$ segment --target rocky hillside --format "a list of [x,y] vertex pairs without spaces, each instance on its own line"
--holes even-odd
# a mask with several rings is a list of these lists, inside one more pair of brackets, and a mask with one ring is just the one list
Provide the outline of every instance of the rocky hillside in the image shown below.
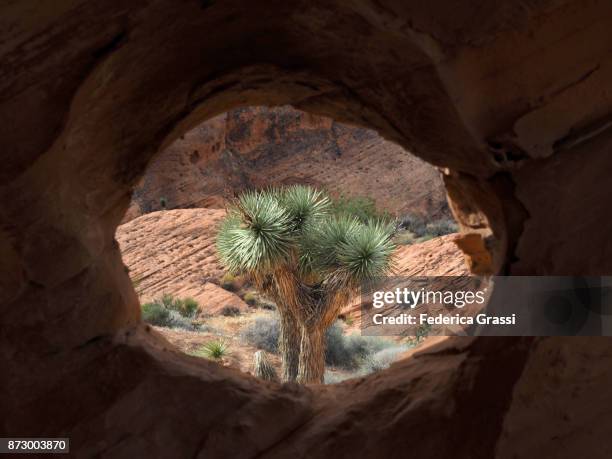
[[[121,248],[123,259],[128,268],[142,303],[167,293],[183,297],[190,296],[196,299],[208,313],[214,313],[226,305],[234,305],[240,308],[246,307],[241,299],[217,285],[224,272],[215,252],[215,238],[217,226],[225,211],[219,209],[180,209],[167,211],[158,211],[144,215],[120,226],[116,236]],[[397,250],[397,267],[399,275],[414,276],[434,275],[445,276],[461,275],[467,273],[463,255],[453,242],[453,234],[417,244],[402,246]]]
[[253,107],[234,110],[214,118],[192,130],[159,154],[149,167],[147,174],[134,192],[132,203],[124,221],[128,221],[142,214],[161,209],[208,207],[213,208],[223,207],[223,197],[241,189],[277,184],[305,183],[327,188],[331,193],[372,197],[380,207],[396,214],[415,213],[435,218],[449,215],[443,186],[437,170],[391,142],[386,141],[373,131],[340,124],[328,118],[318,117],[286,107]]

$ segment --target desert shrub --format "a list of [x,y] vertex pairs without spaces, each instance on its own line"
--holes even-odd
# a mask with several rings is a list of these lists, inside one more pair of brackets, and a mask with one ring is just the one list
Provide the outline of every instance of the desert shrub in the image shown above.
[[185,317],[175,310],[169,310],[169,317],[165,326],[171,328],[180,328],[186,330],[192,331],[196,331],[200,330],[200,325],[194,322],[191,318]]
[[439,219],[428,222],[421,216],[408,214],[398,221],[397,228],[404,231],[398,233],[395,238],[396,243],[404,245],[410,244],[416,242],[420,242],[448,234],[454,233],[458,231],[458,225],[451,219]]
[[159,299],[153,300],[157,302],[158,302],[162,305],[167,309],[173,309],[174,296],[170,294],[165,293]]
[[166,209],[167,205],[167,199],[165,197],[161,197],[159,201],[160,201],[160,206],[161,208]]
[[167,326],[168,320],[170,315],[170,311],[161,304],[157,302],[144,303],[141,308],[143,321],[149,324],[157,326]]
[[[342,327],[336,322],[326,332],[326,342],[325,361],[327,365],[352,370],[357,369],[373,354],[388,347],[393,346],[393,342],[379,337],[362,336],[357,334],[345,336]],[[279,323],[277,317],[259,317],[250,325],[241,331],[241,340],[252,346],[273,353],[278,353]]]
[[166,309],[178,312],[182,316],[186,318],[192,318],[196,315],[199,305],[197,301],[190,297],[183,299],[174,296],[170,294],[164,294],[161,298],[154,301],[163,305]]
[[[326,342],[325,361],[327,365],[354,371],[349,377],[356,377],[374,371],[377,366],[383,367],[383,362],[395,355],[408,349],[410,345],[396,346],[394,342],[383,338],[371,336],[363,336],[356,334],[344,335],[341,325],[336,322],[326,331]],[[257,318],[252,324],[242,329],[241,334],[241,339],[248,344],[271,353],[278,353],[279,320],[275,316]],[[395,353],[391,351],[387,354],[379,354],[385,349],[395,349]]]
[[239,308],[235,306],[228,305],[223,307],[220,312],[222,316],[229,317],[233,317],[238,316],[242,313],[241,312]]
[[398,229],[404,230],[408,231],[417,237],[423,236],[426,232],[426,227],[427,223],[424,218],[418,215],[408,214],[401,218],[398,223]]
[[449,219],[440,219],[431,222],[426,225],[426,233],[436,237],[457,232],[458,230],[458,225],[453,221]]
[[222,277],[220,285],[224,289],[233,292],[237,290],[236,280],[235,276],[229,273],[227,273]]
[[189,297],[184,299],[176,299],[174,305],[175,310],[180,313],[184,317],[190,317],[188,318],[195,317],[198,310],[199,306],[198,302],[192,298]]
[[240,335],[242,340],[248,344],[262,350],[273,353],[278,353],[279,322],[277,317],[269,316],[271,317],[259,317],[250,325],[242,329]]
[[399,359],[402,354],[412,347],[408,345],[398,345],[383,349],[371,355],[366,359],[362,368],[363,375],[388,368],[392,363]]
[[219,340],[213,340],[205,344],[199,349],[191,354],[201,357],[207,358],[213,360],[219,360],[228,354],[229,349],[229,345],[225,341]]
[[359,368],[366,359],[371,355],[383,349],[394,345],[391,341],[378,337],[363,336],[355,334],[351,335],[344,335],[342,328],[338,323],[334,323],[326,332],[326,345],[325,360],[328,365],[351,370]]
[[250,306],[256,306],[258,302],[257,295],[253,292],[248,292],[244,295],[243,299],[246,304]]
[[332,202],[332,212],[337,215],[344,215],[353,216],[362,222],[365,223],[372,220],[382,220],[389,221],[392,219],[389,213],[377,209],[375,200],[369,197],[360,196],[350,197],[342,195]]
[[198,307],[198,303],[190,298],[182,299],[175,298],[171,295],[165,293],[162,297],[151,302],[143,304],[141,308],[143,321],[152,325],[173,328],[181,328],[187,330],[198,330],[200,326],[192,321]]

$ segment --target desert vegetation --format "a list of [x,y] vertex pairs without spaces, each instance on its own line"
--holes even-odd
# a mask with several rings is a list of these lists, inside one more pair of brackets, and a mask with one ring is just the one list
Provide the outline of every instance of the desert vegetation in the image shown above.
[[193,298],[177,298],[170,294],[164,294],[158,299],[142,304],[142,319],[149,324],[163,327],[176,328],[182,328],[188,330],[196,330],[199,326],[194,320],[199,307],[198,303]]
[[213,360],[220,360],[228,354],[229,350],[229,345],[223,340],[213,340],[206,343],[200,348],[191,354],[199,356]]
[[433,238],[443,236],[447,234],[455,233],[460,230],[455,221],[449,218],[441,218],[433,220],[429,220],[419,215],[408,214],[396,220],[396,231],[394,239],[395,243],[399,245],[413,244],[426,241]]
[[[385,338],[360,336],[358,315],[353,310],[357,298],[353,298],[361,282],[389,271],[395,246],[402,244],[401,235],[410,235],[410,244],[452,231],[452,222],[427,220],[411,216],[398,219],[379,209],[371,198],[341,196],[336,198],[310,187],[290,187],[250,192],[237,196],[209,230],[210,241],[216,240],[218,248],[225,238],[233,244],[231,255],[237,263],[234,267],[222,255],[223,247],[215,252],[224,268],[212,276],[207,273],[201,280],[216,285],[217,291],[210,297],[192,289],[180,289],[196,296],[200,303],[187,295],[160,294],[149,296],[142,306],[142,320],[154,326],[187,354],[241,369],[267,380],[335,383],[349,378],[358,377],[386,368],[423,338],[389,337]],[[134,288],[151,284],[145,273],[134,273]],[[377,262],[369,270],[360,272],[365,259]],[[141,295],[146,288],[137,289]]]
[[217,241],[219,256],[231,275],[248,274],[259,291],[263,292],[275,301],[279,314],[279,349],[282,360],[282,380],[306,383],[322,383],[324,378],[325,332],[335,320],[341,309],[356,292],[362,282],[372,280],[389,272],[392,266],[392,254],[395,246],[392,240],[394,226],[383,219],[353,215],[344,203],[336,204],[323,192],[309,186],[297,186],[245,192],[232,201],[228,207],[227,215],[220,228]]
[[[324,377],[325,383],[336,382],[341,380],[364,375],[387,368],[404,352],[418,344],[418,340],[399,343],[391,339],[371,336],[363,336],[358,333],[347,334],[341,321],[336,321],[325,331],[325,348],[324,359],[327,370]],[[267,353],[278,354],[279,350],[278,342],[280,331],[279,319],[275,314],[258,318],[241,331],[240,338],[246,343]]]

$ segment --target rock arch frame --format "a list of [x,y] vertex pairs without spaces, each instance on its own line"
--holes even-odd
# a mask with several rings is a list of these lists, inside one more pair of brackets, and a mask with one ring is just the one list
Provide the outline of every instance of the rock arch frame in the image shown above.
[[[1,7],[0,133],[4,146],[0,171],[0,360],[4,375],[0,381],[3,437],[31,432],[48,437],[70,431],[75,451],[82,456],[132,457],[136,455],[228,457],[328,457],[333,450],[350,456],[403,455],[481,457],[541,454],[552,457],[584,452],[588,439],[603,433],[611,418],[598,408],[610,399],[610,371],[583,360],[592,359],[611,369],[607,339],[453,339],[362,382],[330,388],[278,387],[172,353],[161,339],[139,324],[138,304],[113,234],[128,204],[131,189],[155,153],[195,124],[238,105],[289,104],[300,109],[371,128],[445,170],[445,181],[454,212],[466,235],[461,243],[474,272],[529,274],[602,274],[610,272],[612,220],[607,216],[607,183],[612,167],[607,153],[611,145],[612,7],[607,1],[535,0],[463,3],[459,10],[442,1],[258,2],[183,1],[85,2],[64,0],[43,5],[31,0]],[[543,437],[539,440],[524,436],[537,425]],[[566,434],[561,445],[546,440]],[[553,419],[542,429],[537,421]]]

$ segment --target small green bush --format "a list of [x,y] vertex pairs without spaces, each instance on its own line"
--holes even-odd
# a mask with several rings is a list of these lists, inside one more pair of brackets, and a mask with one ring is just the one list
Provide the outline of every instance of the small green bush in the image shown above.
[[207,358],[213,360],[219,360],[228,354],[229,349],[229,345],[225,341],[219,340],[215,340],[209,342],[205,344],[192,355],[194,355]]
[[162,297],[151,302],[143,304],[141,308],[143,321],[152,325],[173,328],[180,328],[188,330],[199,330],[199,325],[193,321],[199,306],[197,302],[191,298],[181,299],[175,298],[171,295],[165,293]]
[[161,304],[157,302],[144,303],[141,308],[142,312],[142,317],[143,321],[152,325],[159,326],[166,326],[168,322],[170,314],[170,311]]
[[199,308],[198,302],[194,298],[188,297],[179,301],[177,298],[176,307],[178,312],[185,317],[195,317]]
[[379,337],[369,336],[363,336],[356,334],[345,336],[341,327],[338,323],[334,323],[326,332],[326,349],[325,358],[326,364],[333,366],[350,370],[358,369],[371,355],[383,349],[393,346],[393,342]]
[[398,230],[404,230],[398,232],[394,239],[397,244],[406,245],[418,242],[423,242],[430,239],[448,234],[454,233],[458,231],[458,226],[453,220],[442,218],[428,222],[421,216],[409,214],[405,216],[399,221],[397,226]]
[[179,328],[191,331],[199,331],[202,327],[197,323],[191,319],[183,316],[178,312],[174,310],[170,310],[170,315],[166,327],[173,328]]
[[237,288],[235,276],[229,273],[226,273],[221,280],[220,286],[224,289],[233,292],[237,290]]
[[244,295],[243,299],[247,305],[252,306],[256,306],[258,302],[257,295],[253,292],[248,292]]
[[435,237],[443,236],[443,235],[455,233],[458,231],[458,225],[453,221],[449,219],[441,219],[430,222],[426,226],[426,232],[431,235]]
[[158,301],[166,308],[171,310],[174,302],[174,296],[170,294],[164,293],[157,301]]
[[167,309],[172,310],[178,312],[182,316],[188,318],[193,318],[197,313],[199,306],[198,302],[192,298],[188,297],[184,299],[177,298],[170,294],[165,294],[157,301]]
[[233,317],[238,316],[242,313],[241,312],[239,308],[235,306],[228,305],[223,307],[220,312],[222,316],[229,317]]

